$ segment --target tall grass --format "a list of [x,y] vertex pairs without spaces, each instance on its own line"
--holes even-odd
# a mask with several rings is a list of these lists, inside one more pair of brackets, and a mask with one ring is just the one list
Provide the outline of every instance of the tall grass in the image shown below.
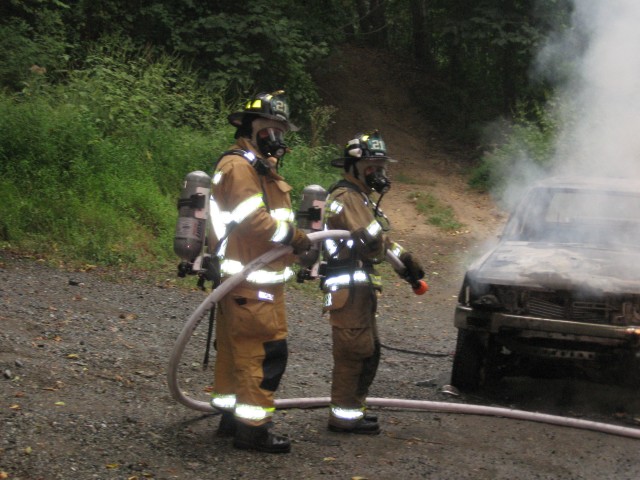
[[[177,214],[176,202],[184,175],[194,169],[210,172],[217,157],[233,143],[233,128],[225,123],[229,109],[220,99],[223,95],[199,89],[192,74],[172,58],[153,59],[125,48],[111,52],[100,49],[91,56],[86,68],[72,73],[66,85],[54,85],[41,81],[38,89],[25,90],[21,95],[0,94],[0,246],[68,262],[142,268],[176,263],[172,242]],[[299,137],[293,137],[293,152],[286,157],[283,173],[294,187],[294,199],[306,183],[327,183],[331,173],[327,168],[330,149],[309,146]]]

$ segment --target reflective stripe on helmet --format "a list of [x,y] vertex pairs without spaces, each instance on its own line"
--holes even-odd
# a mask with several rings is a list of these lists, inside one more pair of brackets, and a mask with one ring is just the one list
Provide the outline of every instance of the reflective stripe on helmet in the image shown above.
[[236,398],[235,394],[220,394],[212,393],[211,405],[216,408],[227,411],[233,411],[236,404]]
[[244,404],[238,403],[235,408],[235,416],[241,419],[249,420],[254,421],[260,421],[271,417],[275,411],[275,407],[262,407],[254,405]]
[[356,421],[364,418],[365,407],[357,408],[344,408],[333,405],[330,406],[331,414],[335,417],[343,420],[352,421]]

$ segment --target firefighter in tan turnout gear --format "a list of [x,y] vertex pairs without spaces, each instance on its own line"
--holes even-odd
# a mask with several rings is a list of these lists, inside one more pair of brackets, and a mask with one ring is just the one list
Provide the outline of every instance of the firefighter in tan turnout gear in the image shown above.
[[343,179],[330,188],[325,208],[324,228],[348,230],[353,233],[350,240],[326,240],[324,244],[326,271],[322,286],[325,296],[323,312],[329,311],[332,330],[334,366],[332,376],[330,415],[327,428],[332,431],[365,434],[377,434],[381,431],[376,417],[366,414],[365,398],[376,374],[380,357],[380,344],[376,322],[377,296],[381,289],[380,277],[373,266],[384,260],[386,251],[391,250],[405,264],[405,273],[415,282],[425,275],[419,262],[408,252],[388,238],[389,222],[379,208],[380,199],[391,187],[386,171],[389,162],[396,162],[388,157],[385,144],[378,131],[368,134],[360,134],[347,143],[343,158],[332,160],[332,165],[344,168]]
[[[280,244],[292,246],[294,253],[305,253],[311,246],[305,233],[295,227],[289,192],[291,188],[277,172],[287,148],[283,137],[285,132],[298,129],[289,122],[289,106],[282,90],[269,94],[259,94],[247,102],[243,111],[233,113],[227,118],[236,128],[236,144],[219,158],[212,179],[210,214],[214,233],[209,236],[209,248],[217,254],[222,280],[240,271],[251,261]],[[273,432],[274,396],[287,364],[287,327],[284,298],[284,282],[294,274],[290,266],[296,255],[289,255],[249,274],[246,280],[218,302],[218,320],[216,324],[216,342],[217,354],[212,405],[222,413],[217,435],[234,437],[235,448],[258,450],[271,453],[283,453],[291,451],[288,437]]]

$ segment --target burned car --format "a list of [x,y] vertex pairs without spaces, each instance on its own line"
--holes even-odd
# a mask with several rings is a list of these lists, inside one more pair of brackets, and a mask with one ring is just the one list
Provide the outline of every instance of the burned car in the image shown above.
[[470,391],[505,376],[583,376],[593,381],[639,384],[640,358],[640,182],[617,179],[552,178],[536,184],[525,193],[518,207],[512,212],[496,245],[468,268],[459,295],[454,322],[458,335],[450,382],[457,388]]

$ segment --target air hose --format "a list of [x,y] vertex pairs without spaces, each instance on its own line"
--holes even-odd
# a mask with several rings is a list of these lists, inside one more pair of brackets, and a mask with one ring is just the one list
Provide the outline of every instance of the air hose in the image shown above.
[[[499,417],[536,422],[595,431],[620,436],[640,439],[640,429],[626,427],[592,421],[519,410],[470,404],[387,398],[367,398],[365,403],[369,406],[458,414],[467,414]],[[263,267],[278,258],[291,252],[292,248],[288,246],[279,246],[264,254],[251,262],[240,272],[232,276],[211,292],[189,317],[177,339],[170,357],[167,375],[168,387],[173,398],[180,403],[197,411],[212,413],[216,411],[209,403],[191,398],[181,391],[178,380],[178,368],[185,349],[193,333],[207,311],[218,301],[245,279],[250,272]],[[324,407],[330,405],[330,398],[326,397],[306,398],[277,399],[274,406],[279,409]],[[309,233],[309,239],[314,243],[330,238],[347,238],[351,235],[346,230],[331,230]],[[391,258],[388,253],[387,258],[398,267],[397,261]]]

